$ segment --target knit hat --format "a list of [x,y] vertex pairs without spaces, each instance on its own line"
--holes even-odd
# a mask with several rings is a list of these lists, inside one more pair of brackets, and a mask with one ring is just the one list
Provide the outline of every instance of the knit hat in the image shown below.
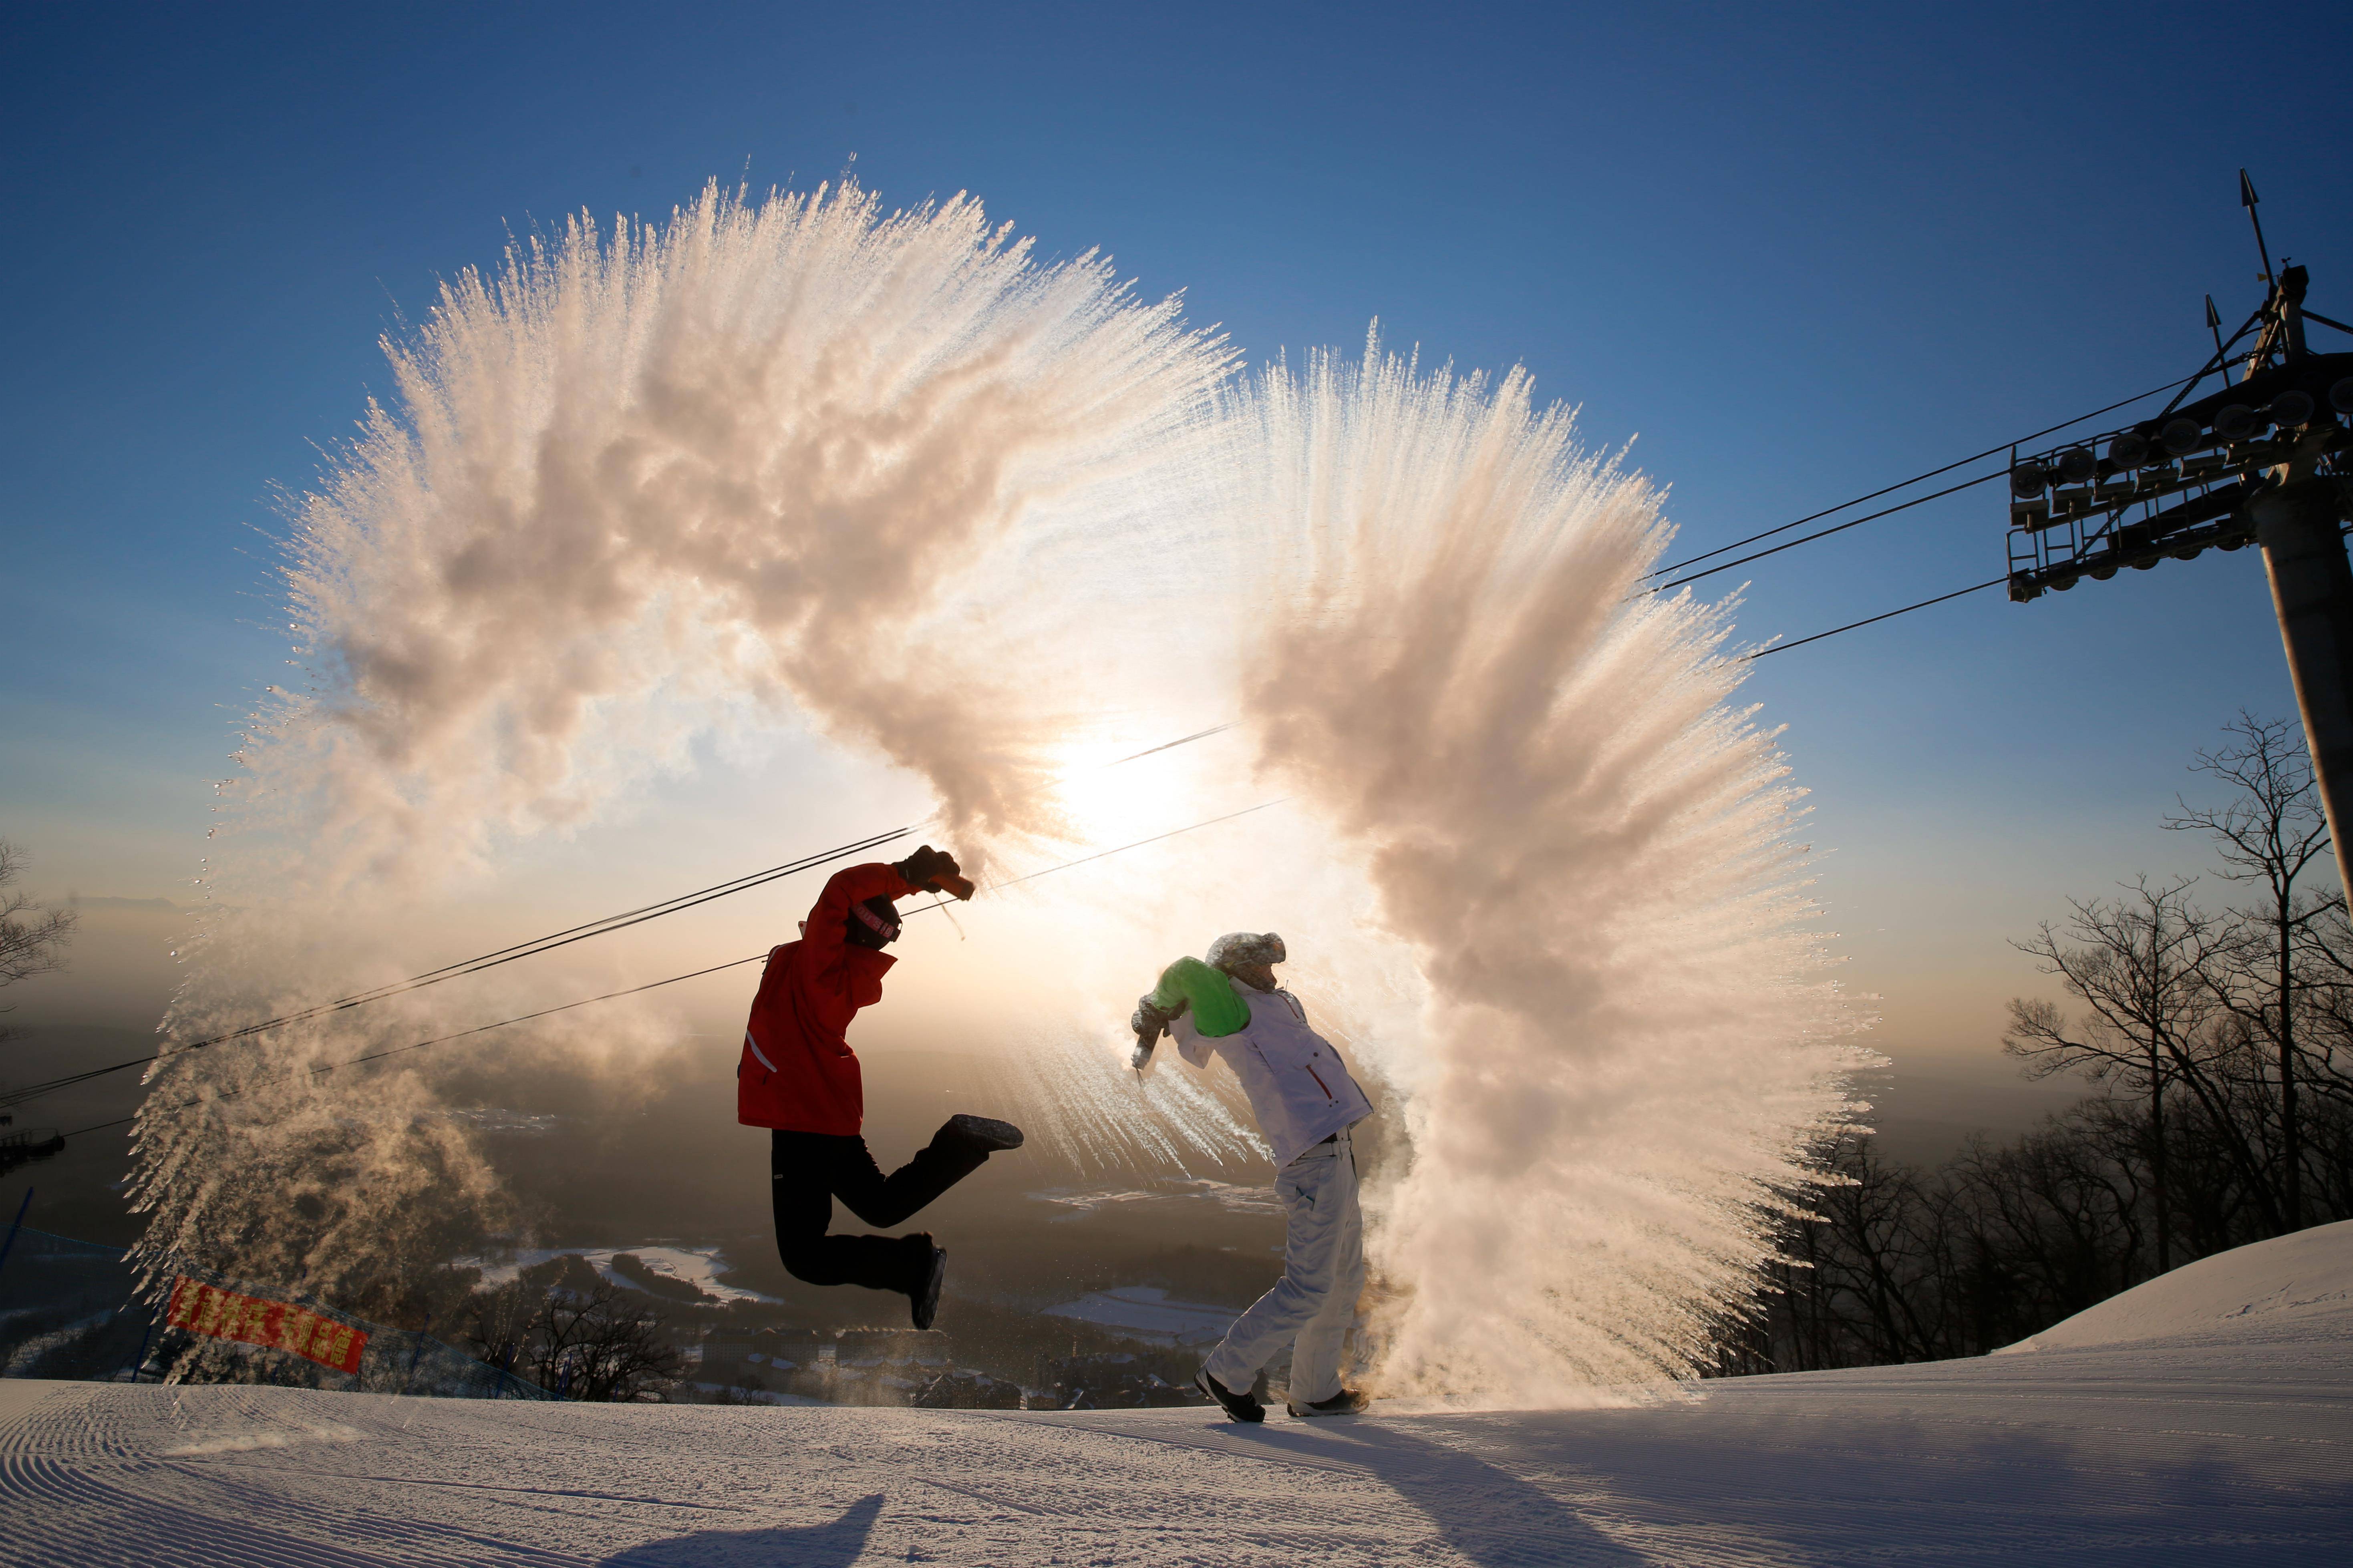
[[1205,956],[1206,963],[1212,968],[1229,972],[1237,964],[1275,964],[1286,962],[1287,954],[1282,939],[1276,933],[1231,932],[1221,936],[1211,943]]

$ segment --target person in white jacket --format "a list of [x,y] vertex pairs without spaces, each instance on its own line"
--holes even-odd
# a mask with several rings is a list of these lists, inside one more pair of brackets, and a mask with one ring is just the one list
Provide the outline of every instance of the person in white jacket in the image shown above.
[[1344,1386],[1340,1356],[1365,1281],[1357,1171],[1350,1132],[1373,1109],[1333,1047],[1308,1026],[1298,998],[1278,985],[1271,968],[1288,956],[1276,933],[1236,932],[1217,939],[1203,960],[1181,959],[1164,972],[1155,991],[1140,1000],[1133,1020],[1140,1070],[1164,1032],[1173,1035],[1185,1059],[1205,1068],[1213,1054],[1228,1061],[1243,1087],[1278,1169],[1276,1189],[1287,1218],[1284,1270],[1278,1283],[1240,1316],[1203,1364],[1198,1382],[1236,1421],[1261,1421],[1265,1409],[1251,1391],[1258,1375],[1288,1342],[1293,1346],[1288,1407],[1294,1417],[1351,1414],[1366,1407],[1364,1395]]

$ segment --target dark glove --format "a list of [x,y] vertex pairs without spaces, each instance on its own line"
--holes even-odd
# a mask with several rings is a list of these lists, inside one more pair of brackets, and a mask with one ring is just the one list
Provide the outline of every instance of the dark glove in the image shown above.
[[1176,1017],[1181,1016],[1187,1004],[1181,999],[1174,1011],[1162,1010],[1149,995],[1140,998],[1131,1020],[1131,1026],[1136,1037],[1136,1044],[1131,1057],[1131,1066],[1138,1072],[1150,1062],[1157,1042]]
[[1188,1003],[1181,997],[1172,1011],[1160,1008],[1149,995],[1140,998],[1131,1020],[1131,1026],[1137,1038],[1139,1055],[1146,1056],[1173,1022],[1187,1010]]
[[950,853],[925,845],[892,868],[908,883],[936,894],[952,893],[960,900],[968,900],[973,896],[974,885],[961,876],[959,864]]

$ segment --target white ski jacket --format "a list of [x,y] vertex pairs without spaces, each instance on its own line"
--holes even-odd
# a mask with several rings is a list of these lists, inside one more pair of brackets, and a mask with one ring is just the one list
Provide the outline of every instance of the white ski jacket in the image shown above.
[[1261,992],[1238,981],[1232,989],[1249,1008],[1250,1023],[1238,1033],[1216,1037],[1201,1037],[1189,1012],[1176,1019],[1170,1030],[1184,1058],[1197,1068],[1206,1068],[1212,1054],[1223,1057],[1238,1076],[1279,1169],[1326,1138],[1370,1116],[1373,1109],[1334,1048],[1306,1024],[1303,1005],[1286,989]]

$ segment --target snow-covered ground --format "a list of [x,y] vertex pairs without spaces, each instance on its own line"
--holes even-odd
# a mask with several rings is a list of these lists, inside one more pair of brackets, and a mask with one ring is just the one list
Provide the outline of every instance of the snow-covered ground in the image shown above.
[[1050,1188],[1028,1194],[1029,1198],[1069,1211],[1054,1216],[1050,1223],[1071,1221],[1106,1211],[1181,1208],[1191,1205],[1208,1205],[1234,1214],[1281,1215],[1282,1206],[1270,1186],[1220,1183],[1203,1178],[1159,1178],[1141,1186],[1131,1184],[1086,1188]]
[[2341,1222],[2200,1259],[2107,1300],[1996,1353],[2010,1354],[2114,1344],[2184,1335],[2241,1339],[2301,1332],[2332,1321],[2342,1329],[2353,1316],[2353,1222]]
[[730,1266],[718,1247],[687,1247],[660,1246],[617,1247],[578,1247],[518,1250],[501,1264],[480,1264],[484,1285],[500,1285],[513,1279],[521,1271],[562,1256],[578,1256],[609,1282],[632,1288],[637,1282],[613,1269],[613,1259],[623,1253],[637,1256],[650,1272],[692,1287],[720,1301],[776,1302],[777,1298],[719,1281]]
[[1713,1383],[1658,1403],[1564,1411],[1424,1413],[1236,1428],[1202,1409],[1058,1414],[872,1409],[503,1405],[263,1389],[0,1382],[0,1563],[828,1565],[859,1563],[1303,1564],[2316,1563],[2347,1561],[2353,1520],[2353,1226],[2339,1226],[2232,1254],[2229,1269],[2196,1266],[2074,1321],[2074,1342],[1977,1361]]
[[1089,1293],[1076,1300],[1045,1308],[1044,1313],[1115,1329],[1134,1338],[1166,1344],[1206,1344],[1220,1340],[1238,1315],[1238,1310],[1169,1299],[1165,1289],[1132,1286]]

